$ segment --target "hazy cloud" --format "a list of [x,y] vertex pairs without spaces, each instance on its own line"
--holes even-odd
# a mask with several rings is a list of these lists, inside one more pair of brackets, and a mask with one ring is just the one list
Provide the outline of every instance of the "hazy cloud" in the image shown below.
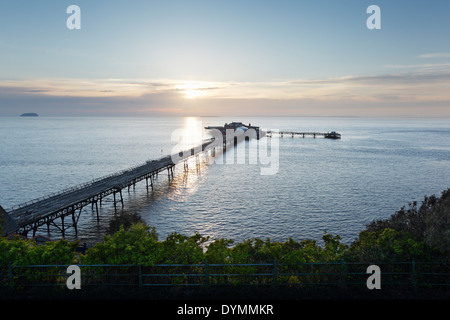
[[293,115],[344,115],[389,113],[397,115],[422,115],[424,111],[421,106],[437,116],[450,116],[450,62],[441,64],[425,64],[410,66],[390,66],[403,72],[398,72],[319,79],[304,79],[258,82],[236,82],[184,81],[157,79],[47,79],[0,82],[0,115],[15,115],[25,112],[35,112],[48,115],[163,115],[167,114],[188,115],[224,115],[228,114]]
[[417,56],[420,58],[450,58],[450,53],[444,52],[446,53],[434,53],[424,54]]

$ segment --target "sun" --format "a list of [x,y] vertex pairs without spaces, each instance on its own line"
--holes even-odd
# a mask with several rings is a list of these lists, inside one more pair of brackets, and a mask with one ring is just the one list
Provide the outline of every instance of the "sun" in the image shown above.
[[186,96],[186,98],[191,99],[197,98],[200,97],[204,95],[204,91],[200,90],[202,89],[191,88],[193,89],[188,89],[183,91],[183,92]]
[[189,99],[193,99],[198,98],[203,96],[207,93],[206,92],[203,85],[200,83],[185,83],[185,84],[178,86],[177,89],[181,91],[185,96],[185,97]]

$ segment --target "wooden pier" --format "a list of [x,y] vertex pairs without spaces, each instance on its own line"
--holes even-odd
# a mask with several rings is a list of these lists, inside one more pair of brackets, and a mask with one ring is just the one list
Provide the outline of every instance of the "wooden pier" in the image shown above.
[[[122,189],[134,186],[138,181],[146,180],[146,190],[153,189],[155,176],[161,172],[167,170],[169,179],[173,178],[173,169],[176,164],[183,162],[186,170],[188,159],[210,150],[214,153],[218,145],[214,143],[214,138],[196,147],[173,155],[169,155],[157,160],[151,160],[141,165],[71,188],[49,196],[27,202],[14,207],[8,212],[2,210],[0,215],[7,222],[3,224],[3,233],[7,235],[15,233],[26,236],[31,231],[34,237],[38,228],[46,225],[48,230],[51,225],[59,229],[64,237],[66,228],[74,227],[77,234],[77,223],[84,207],[89,205],[96,211],[98,219],[98,206],[104,198],[113,195],[115,209],[119,203],[123,206]],[[60,224],[55,222],[60,219]]]
[[293,137],[298,136],[305,138],[305,136],[310,136],[314,138],[319,137],[323,137],[329,139],[341,139],[341,135],[338,133],[334,131],[325,133],[315,132],[304,132],[284,131],[273,131],[269,130],[266,134],[267,137],[271,137],[274,135],[279,135],[280,137],[289,136]]

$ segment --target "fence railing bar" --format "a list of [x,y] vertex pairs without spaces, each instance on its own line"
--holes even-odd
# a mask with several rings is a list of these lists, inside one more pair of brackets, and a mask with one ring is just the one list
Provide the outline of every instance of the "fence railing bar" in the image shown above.
[[142,274],[143,277],[179,277],[193,277],[197,276],[200,277],[204,277],[204,274]]

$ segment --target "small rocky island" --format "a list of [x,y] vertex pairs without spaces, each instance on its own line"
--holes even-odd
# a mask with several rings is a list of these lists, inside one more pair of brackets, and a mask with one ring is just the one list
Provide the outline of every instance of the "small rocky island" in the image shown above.
[[21,117],[36,117],[40,116],[36,113],[25,113],[21,114]]

